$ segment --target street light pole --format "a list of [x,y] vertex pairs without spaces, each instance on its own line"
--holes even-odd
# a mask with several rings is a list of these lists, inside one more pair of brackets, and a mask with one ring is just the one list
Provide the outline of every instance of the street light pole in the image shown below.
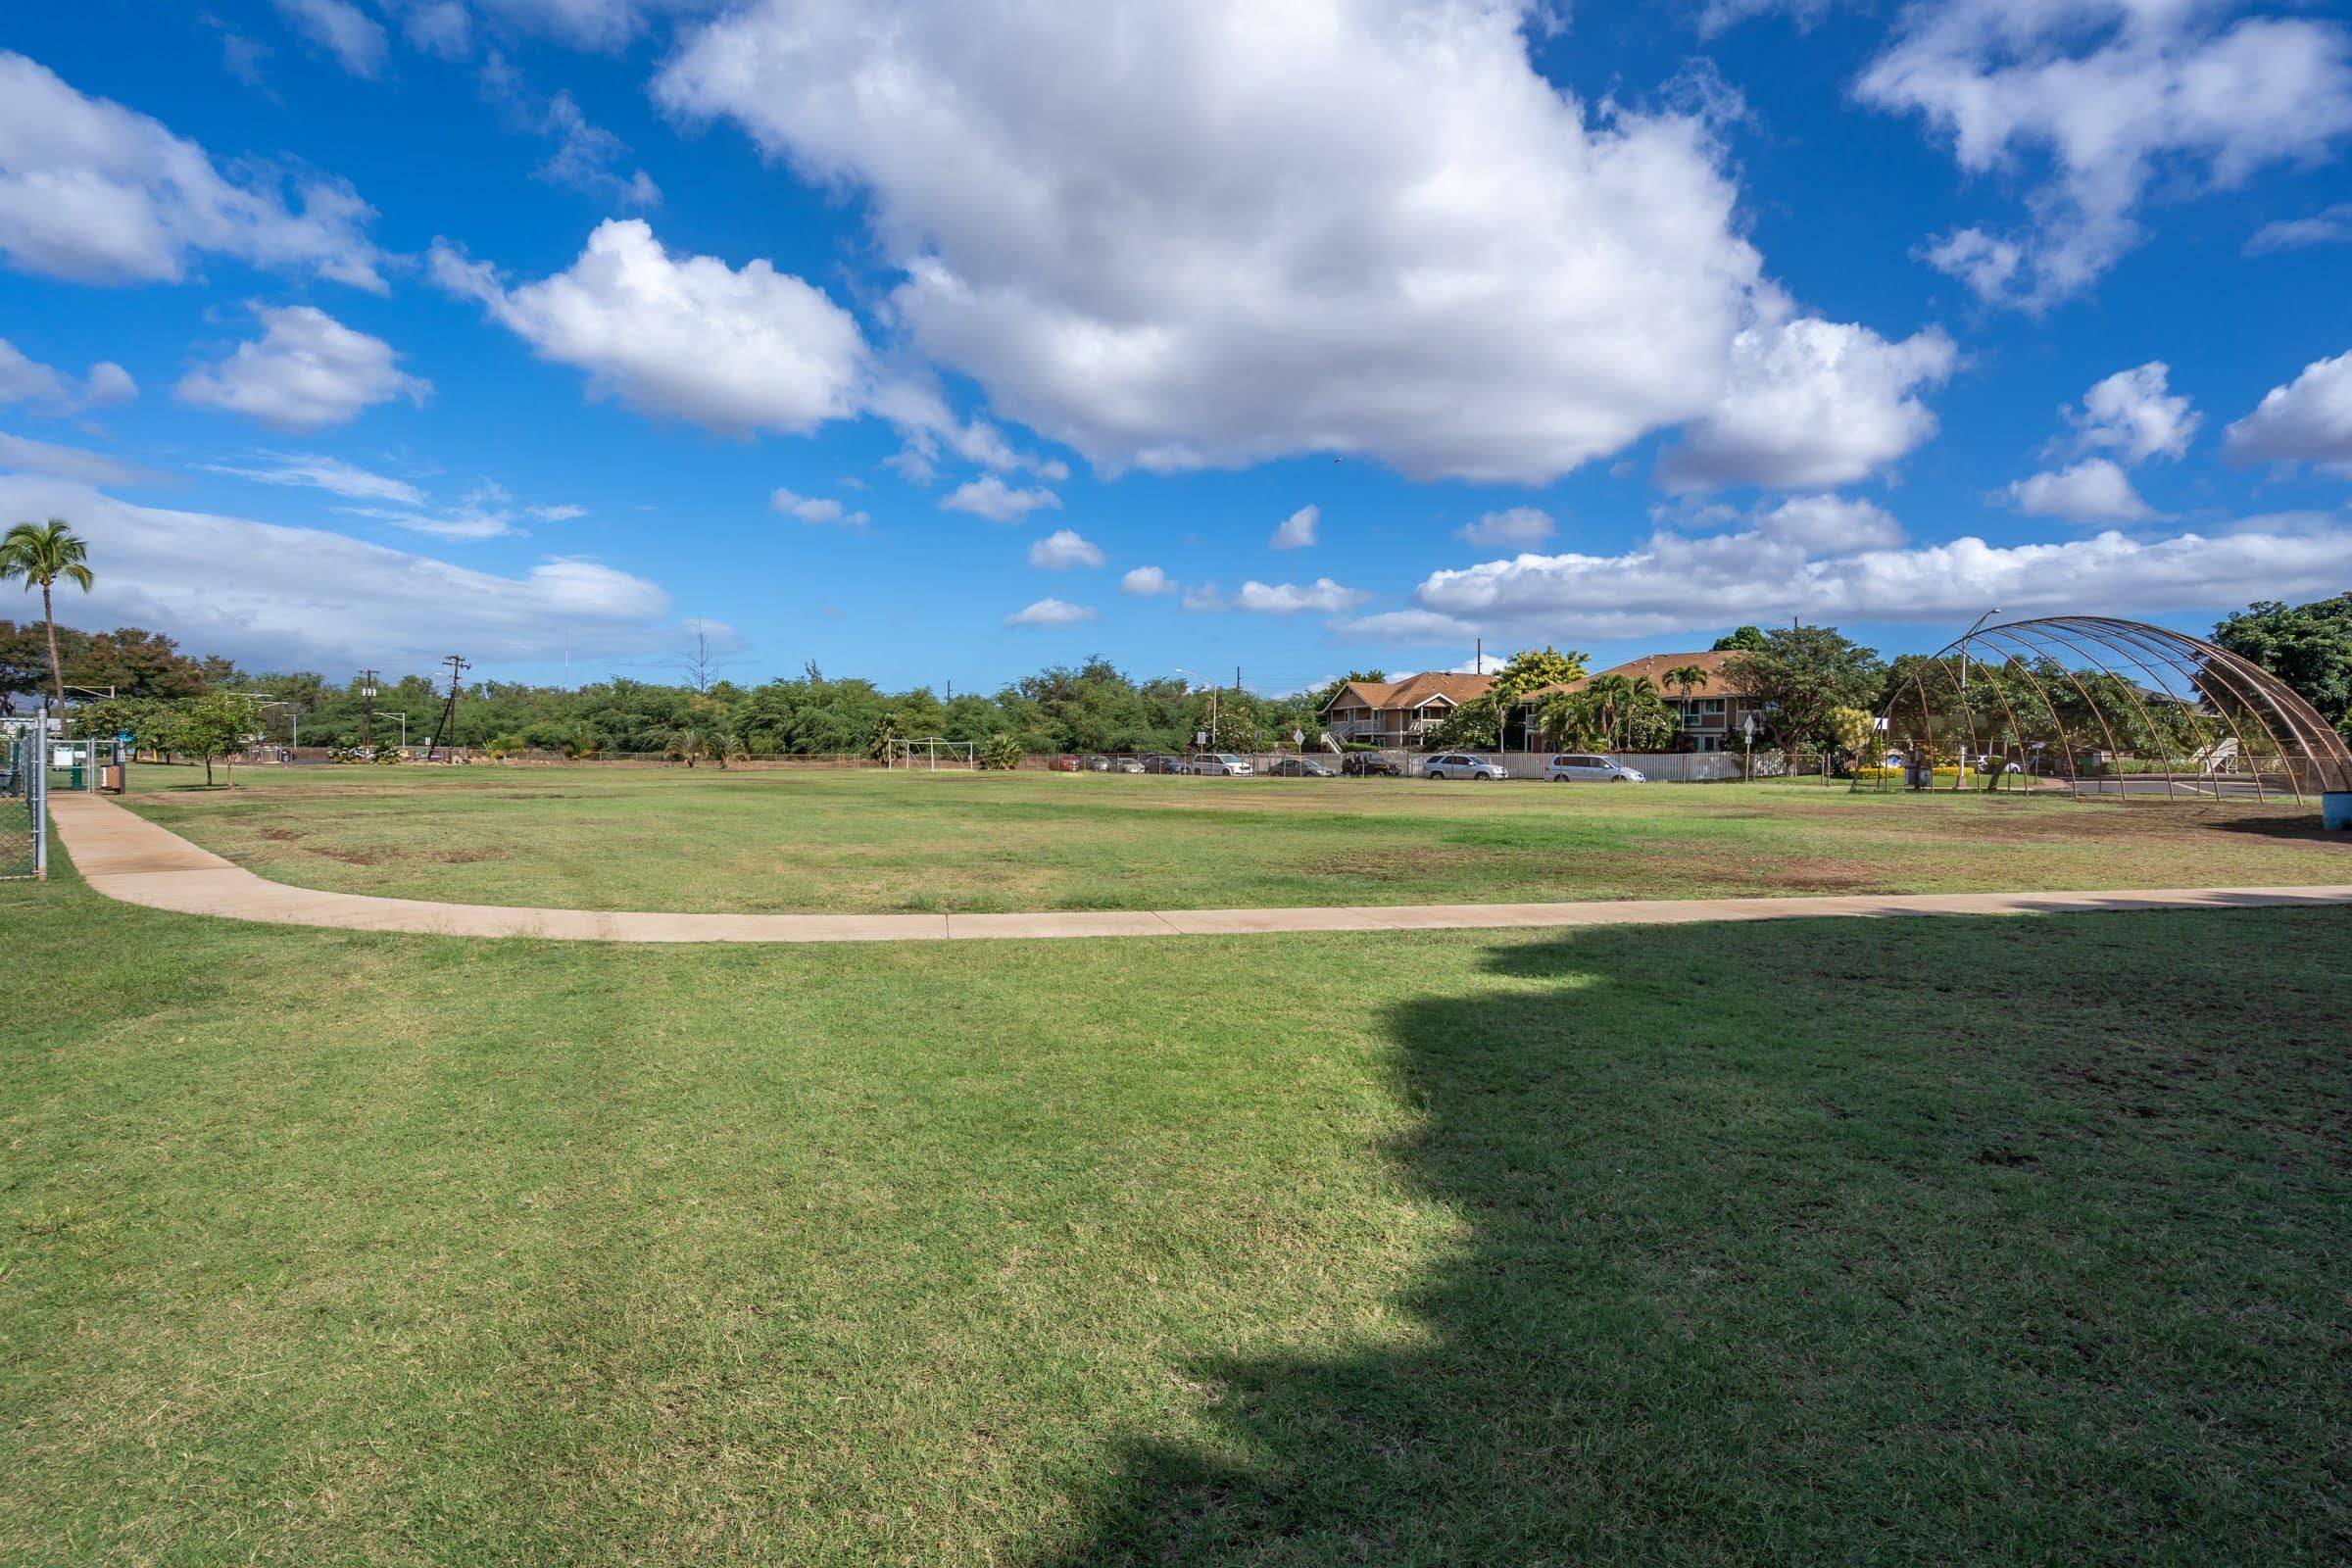
[[1960,649],[1962,661],[1960,674],[1960,687],[1965,692],[1969,663],[1969,643],[1978,630],[1992,616],[2002,612],[1999,607],[1994,607],[1979,616],[1960,640]]

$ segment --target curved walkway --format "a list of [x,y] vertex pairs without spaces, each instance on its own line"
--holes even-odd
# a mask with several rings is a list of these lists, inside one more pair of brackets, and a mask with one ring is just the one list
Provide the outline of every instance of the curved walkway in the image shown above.
[[1711,900],[997,914],[751,914],[611,912],[437,903],[310,890],[268,881],[98,796],[53,796],[49,807],[60,837],[85,882],[108,898],[160,909],[277,924],[457,936],[647,943],[883,941],[1150,936],[1655,924],[1838,916],[2037,913],[2228,907],[2320,906],[2352,904],[2352,886],[2182,889],[2116,892],[1739,898]]

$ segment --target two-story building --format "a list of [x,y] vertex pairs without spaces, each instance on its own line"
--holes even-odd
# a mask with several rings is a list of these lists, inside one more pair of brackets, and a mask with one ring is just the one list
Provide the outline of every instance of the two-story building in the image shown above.
[[[1725,671],[1725,662],[1737,656],[1732,652],[1690,652],[1645,656],[1598,672],[1593,678],[1610,675],[1649,680],[1677,719],[1680,735],[1676,750],[1705,752],[1740,748],[1742,720],[1752,711],[1762,733],[1762,705]],[[1578,681],[1532,691],[1520,700],[1532,734],[1541,728],[1534,713],[1552,694],[1582,690],[1586,682]],[[1687,689],[1667,679],[1668,670],[1693,668],[1704,673],[1705,680]]]
[[1426,671],[1396,681],[1346,681],[1326,702],[1320,715],[1327,733],[1334,741],[1409,749],[1420,746],[1424,736],[1462,704],[1483,697],[1494,685],[1493,675]]

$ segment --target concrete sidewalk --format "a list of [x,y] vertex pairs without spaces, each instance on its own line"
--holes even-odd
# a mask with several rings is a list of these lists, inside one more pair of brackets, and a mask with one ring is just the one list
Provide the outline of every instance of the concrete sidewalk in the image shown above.
[[270,882],[98,796],[53,796],[49,806],[60,838],[85,882],[110,899],[166,910],[277,924],[469,937],[512,937],[629,943],[917,941],[1556,927],[1827,917],[2014,914],[2197,908],[2324,906],[2352,904],[2352,886],[2176,889],[2115,892],[1793,897],[1538,904],[993,914],[715,914],[594,911],[437,903],[317,891]]

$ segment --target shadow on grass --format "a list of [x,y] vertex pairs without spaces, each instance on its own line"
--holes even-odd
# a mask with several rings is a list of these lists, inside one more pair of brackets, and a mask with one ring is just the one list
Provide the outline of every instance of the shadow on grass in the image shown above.
[[1725,927],[1592,933],[1495,946],[1486,957],[1494,983],[1390,1011],[1399,1092],[1423,1117],[1417,1138],[1389,1152],[1419,1190],[1464,1219],[1462,1244],[1396,1304],[1425,1332],[1403,1350],[1217,1361],[1181,1370],[1215,1390],[1216,1451],[1136,1440],[1064,1563],[2340,1562],[2352,1544],[2340,1355],[2352,1332],[2331,1249],[2352,1208],[2352,1081],[2340,1044],[2352,995],[2334,962],[2352,914],[2286,912]]
[[2306,808],[2272,807],[2269,814],[2251,814],[2216,817],[2215,825],[2226,831],[2342,850],[2352,855],[2352,833],[2328,831],[2324,825],[2320,805],[2315,798]]

